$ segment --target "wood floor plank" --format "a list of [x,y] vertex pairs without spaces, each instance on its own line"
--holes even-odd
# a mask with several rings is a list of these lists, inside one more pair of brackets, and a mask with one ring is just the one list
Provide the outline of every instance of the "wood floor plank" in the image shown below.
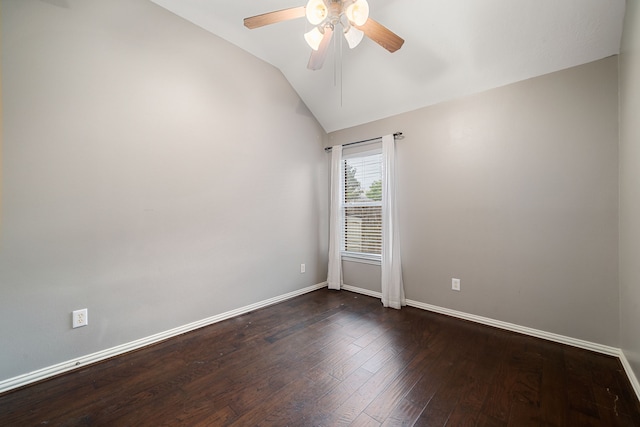
[[377,339],[382,335],[386,334],[393,330],[392,325],[382,325],[382,323],[379,327],[371,328],[364,334],[359,338],[354,341],[354,344],[359,346],[363,348],[367,346],[372,342]]
[[416,406],[416,405],[406,399],[402,399],[393,409],[389,415],[381,425],[387,427],[396,426],[413,426],[422,412],[424,408]]
[[520,401],[515,401],[511,410],[507,426],[510,427],[533,426],[544,426],[545,422],[538,407],[530,404],[531,403]]
[[[440,387],[444,385],[449,371],[452,367],[456,359],[453,354],[447,352],[450,347],[447,341],[446,334],[441,337],[438,335],[435,341],[429,349],[428,356],[420,379],[409,391],[406,398],[417,406],[424,408],[428,405],[434,395]],[[454,352],[458,350],[452,349]]]
[[350,427],[379,427],[380,423],[375,420],[367,415],[366,413],[361,413],[350,425]]
[[323,289],[194,331],[136,351],[33,385],[0,395],[0,426],[29,426],[44,425],[67,426],[228,426],[263,425],[284,426],[409,426],[413,425],[482,426],[640,426],[640,403],[618,359],[409,307],[400,310],[384,309],[377,299],[348,292]]
[[400,404],[408,393],[423,375],[425,368],[424,362],[428,357],[430,353],[428,349],[421,349],[412,359],[404,370],[390,383],[388,387],[381,391],[371,403],[366,407],[365,412],[374,419],[380,422],[384,422],[390,415],[396,406]]
[[316,400],[309,411],[312,415],[302,421],[308,421],[310,425],[324,425],[338,407],[339,407],[346,401],[364,384],[374,375],[363,369],[358,369],[337,386]]
[[479,419],[479,411],[469,406],[461,405],[459,402],[454,408],[450,415],[446,425],[455,426],[466,427],[470,427],[479,425],[478,419]]
[[546,347],[543,354],[543,365],[541,381],[541,389],[545,391],[540,395],[540,407],[542,411],[545,422],[550,425],[561,427],[568,426],[567,419],[564,408],[568,407],[568,397],[566,383],[563,347],[554,345]]
[[300,377],[298,381],[289,384],[289,387],[283,388],[267,397],[247,411],[230,425],[235,426],[253,426],[257,425],[272,426],[292,425],[293,421],[305,422],[306,414],[300,417],[300,412],[306,413],[305,405],[309,402],[313,401],[317,396],[326,394],[327,392],[336,387],[339,382],[334,378],[328,376],[319,381],[313,381],[306,377]]
[[463,359],[461,362],[452,367],[447,373],[443,383],[439,386],[437,390],[418,419],[416,425],[446,425],[459,401],[460,397],[464,391],[469,372],[471,368],[472,364],[468,359]]
[[495,348],[503,348],[506,341],[503,334],[488,333],[484,334],[476,334],[476,339],[473,345],[475,350],[471,358],[467,354],[466,358],[471,361],[471,366],[467,376],[467,381],[460,393],[460,399],[449,417],[448,424],[464,426],[469,425],[476,425],[479,419],[482,407],[488,395],[490,386],[495,377],[501,358],[496,357]]
[[502,349],[499,355],[500,361],[498,367],[482,408],[481,413],[486,416],[482,419],[491,420],[498,420],[506,425],[510,417],[511,403],[511,389],[515,381],[515,372],[514,367],[508,363],[514,356],[518,349],[513,347],[512,341],[508,341]]
[[414,353],[407,351],[403,351],[395,356],[390,362],[377,372],[351,396],[330,415],[327,425],[347,425],[353,421],[377,396],[380,391],[385,389],[402,370],[407,362],[414,357]]
[[344,379],[357,369],[364,365],[381,351],[386,352],[388,349],[396,353],[400,350],[394,350],[391,345],[392,337],[390,334],[379,335],[379,336],[363,348],[353,343],[351,345],[361,349],[354,354],[338,363],[335,363],[331,371],[331,375],[340,380]]

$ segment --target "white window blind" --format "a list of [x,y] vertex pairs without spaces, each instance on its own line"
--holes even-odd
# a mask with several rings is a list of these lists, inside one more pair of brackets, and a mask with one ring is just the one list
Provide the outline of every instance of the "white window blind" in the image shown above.
[[343,161],[344,185],[344,240],[344,251],[348,254],[367,254],[380,257],[381,253],[382,239],[382,155],[380,151],[361,153],[347,157]]

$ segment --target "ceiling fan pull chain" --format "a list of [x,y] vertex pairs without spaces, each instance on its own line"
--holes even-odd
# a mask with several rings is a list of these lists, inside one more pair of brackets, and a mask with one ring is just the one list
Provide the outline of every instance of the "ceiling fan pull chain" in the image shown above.
[[340,89],[340,106],[342,109],[343,105],[343,39],[344,38],[340,37],[340,67],[339,71]]
[[338,86],[337,85],[337,60],[335,52],[336,53],[337,52],[336,43],[337,43],[336,39],[340,37],[334,37],[333,40],[333,46],[334,52],[333,65],[334,71],[333,69],[334,87]]

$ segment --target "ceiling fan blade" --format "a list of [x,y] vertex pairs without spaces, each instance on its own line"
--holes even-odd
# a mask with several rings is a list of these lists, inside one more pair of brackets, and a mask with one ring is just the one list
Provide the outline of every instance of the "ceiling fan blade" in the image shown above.
[[324,29],[324,35],[317,51],[312,51],[307,68],[311,70],[317,70],[321,69],[325,60],[328,51],[329,43],[332,37],[333,31],[329,26]]
[[252,29],[258,28],[263,26],[280,22],[293,19],[300,18],[305,16],[305,7],[301,6],[267,13],[247,18],[244,19],[244,24],[247,28]]
[[392,53],[400,49],[404,42],[404,40],[388,29],[373,19],[369,18],[364,25],[355,27],[364,32],[366,36],[367,36],[375,42]]

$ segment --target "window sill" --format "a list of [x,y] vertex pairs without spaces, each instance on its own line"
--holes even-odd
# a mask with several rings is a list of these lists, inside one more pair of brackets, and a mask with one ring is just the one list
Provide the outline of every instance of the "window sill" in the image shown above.
[[360,263],[381,266],[381,255],[376,255],[359,253],[351,252],[341,252],[341,259],[344,261]]

